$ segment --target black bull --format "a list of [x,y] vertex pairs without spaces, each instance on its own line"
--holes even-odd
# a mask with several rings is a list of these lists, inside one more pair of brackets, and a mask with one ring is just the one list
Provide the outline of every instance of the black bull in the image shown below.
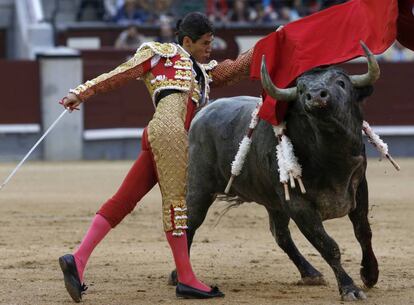
[[[269,82],[267,71],[262,69],[262,82],[267,92],[274,97],[291,101],[286,119],[288,136],[292,141],[295,153],[302,167],[303,181],[308,193],[302,194],[297,190],[291,190],[291,201],[285,201],[283,188],[278,178],[278,168],[276,154],[277,141],[271,125],[263,121],[259,122],[253,134],[251,148],[240,175],[236,177],[231,189],[231,194],[249,202],[255,202],[265,207],[269,215],[270,229],[277,243],[288,255],[300,272],[302,282],[306,284],[324,284],[324,277],[301,254],[292,240],[288,226],[290,219],[294,221],[302,233],[319,252],[335,273],[342,300],[364,299],[365,295],[342,267],[340,250],[337,244],[326,232],[323,225],[324,220],[348,215],[353,225],[355,235],[362,249],[362,257],[360,275],[365,286],[372,287],[378,281],[378,264],[371,245],[372,234],[368,220],[368,190],[366,176],[366,155],[361,132],[363,116],[361,108],[362,100],[372,93],[372,83],[379,77],[379,69],[370,51],[366,50],[370,71],[364,75],[349,76],[338,68],[316,69],[302,75],[297,81],[297,88],[279,89]],[[201,111],[194,120],[189,133],[189,162],[187,204],[188,208],[188,240],[190,249],[195,232],[204,220],[208,210],[218,193],[223,193],[231,172],[231,164],[249,124],[258,99],[251,97],[234,97],[217,100]]]

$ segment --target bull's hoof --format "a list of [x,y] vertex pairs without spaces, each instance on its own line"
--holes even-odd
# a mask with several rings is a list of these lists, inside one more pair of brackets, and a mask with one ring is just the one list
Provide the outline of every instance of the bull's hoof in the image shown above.
[[342,289],[341,297],[342,301],[349,301],[364,300],[367,298],[364,292],[355,286],[353,284]]
[[173,270],[170,274],[168,280],[168,285],[173,286],[177,286],[178,282],[178,279],[176,270]]
[[372,288],[377,282],[378,281],[379,273],[378,267],[370,268],[362,267],[360,270],[360,275],[361,279],[366,287],[368,288]]
[[300,279],[297,284],[299,285],[314,286],[326,286],[327,284],[327,283],[322,275],[318,275],[320,276],[309,277],[311,276],[303,277]]

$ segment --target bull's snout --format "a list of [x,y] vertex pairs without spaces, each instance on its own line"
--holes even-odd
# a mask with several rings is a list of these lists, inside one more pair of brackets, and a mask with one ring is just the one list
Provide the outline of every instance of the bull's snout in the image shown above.
[[305,101],[307,106],[312,109],[315,108],[324,108],[328,106],[330,99],[330,95],[328,90],[324,89],[319,89],[315,90],[309,90],[309,91],[305,93]]

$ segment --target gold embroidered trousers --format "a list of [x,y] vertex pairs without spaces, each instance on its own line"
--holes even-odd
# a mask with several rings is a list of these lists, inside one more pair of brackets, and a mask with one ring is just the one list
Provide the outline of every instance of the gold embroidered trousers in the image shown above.
[[165,97],[159,101],[154,115],[148,126],[148,138],[155,161],[162,198],[163,223],[165,232],[173,230],[173,235],[183,235],[183,229],[187,228],[186,204],[185,200],[186,192],[186,184],[188,160],[188,136],[184,126],[186,116],[188,99],[188,93],[174,93]]

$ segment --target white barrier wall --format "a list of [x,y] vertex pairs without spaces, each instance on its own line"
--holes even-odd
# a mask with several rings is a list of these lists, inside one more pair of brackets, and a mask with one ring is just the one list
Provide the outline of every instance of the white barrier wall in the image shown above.
[[[70,88],[74,88],[82,82],[82,61],[78,53],[73,51],[68,54],[61,54],[55,51],[53,52],[39,54],[38,57],[40,68],[42,127],[43,133],[57,119],[64,109],[58,102],[64,97]],[[43,145],[43,160],[81,160],[83,155],[83,110],[67,113],[45,139]]]

